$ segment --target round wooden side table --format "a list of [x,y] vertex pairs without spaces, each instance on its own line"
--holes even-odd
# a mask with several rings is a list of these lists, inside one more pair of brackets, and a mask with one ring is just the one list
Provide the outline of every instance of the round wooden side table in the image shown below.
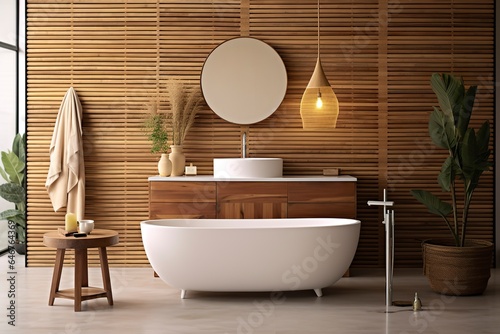
[[[85,300],[106,297],[109,305],[113,305],[112,293],[106,247],[114,245],[119,242],[119,237],[117,232],[111,230],[99,229],[94,229],[90,234],[85,237],[63,236],[57,231],[45,233],[43,239],[43,243],[48,247],[57,249],[49,299],[49,305],[53,306],[55,298],[61,298],[74,299],[74,311],[81,311],[81,302]],[[103,283],[103,288],[88,287],[88,267],[87,248],[98,248],[100,260]],[[60,282],[66,249],[75,249],[75,255],[74,289],[59,290],[59,286]]]

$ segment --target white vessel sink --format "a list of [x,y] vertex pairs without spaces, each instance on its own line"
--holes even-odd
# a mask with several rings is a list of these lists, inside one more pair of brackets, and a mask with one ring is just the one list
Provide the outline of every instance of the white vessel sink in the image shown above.
[[225,178],[273,178],[282,177],[283,173],[283,160],[280,158],[214,158],[214,177]]

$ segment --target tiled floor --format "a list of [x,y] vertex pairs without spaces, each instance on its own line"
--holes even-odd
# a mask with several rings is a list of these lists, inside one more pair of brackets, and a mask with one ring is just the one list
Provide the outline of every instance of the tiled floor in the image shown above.
[[[47,306],[52,268],[25,268],[21,266],[22,258],[17,256],[15,298],[9,298],[8,269],[7,259],[4,255],[0,260],[0,299],[0,333],[79,333],[202,333],[241,334],[274,333],[278,334],[355,333],[437,333],[441,334],[474,333],[500,333],[500,269],[494,269],[487,290],[483,296],[457,298],[435,294],[428,287],[425,277],[416,269],[396,270],[394,284],[394,300],[411,300],[417,291],[425,308],[419,312],[413,312],[410,307],[392,307],[389,313],[385,313],[384,298],[384,270],[353,270],[353,277],[343,278],[333,286],[324,290],[324,296],[318,299],[312,291],[285,292],[279,299],[272,299],[270,293],[226,293],[188,292],[188,299],[180,300],[180,292],[167,286],[162,280],[153,277],[151,269],[111,268],[115,306],[109,307],[105,299],[92,300],[83,303],[83,312],[74,313],[72,300],[56,299],[54,306]],[[61,288],[72,287],[73,277],[72,267],[63,270]],[[101,286],[99,268],[90,268],[90,285]],[[8,324],[8,308],[11,301],[15,302],[15,328]]]

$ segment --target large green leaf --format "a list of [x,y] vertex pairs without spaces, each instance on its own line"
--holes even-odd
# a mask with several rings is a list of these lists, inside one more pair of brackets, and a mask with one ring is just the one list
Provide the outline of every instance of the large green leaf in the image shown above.
[[23,211],[13,209],[9,209],[4,211],[0,213],[0,219],[14,222],[16,226],[17,237],[18,241],[23,243],[25,240],[26,219],[25,215]]
[[25,217],[23,212],[19,210],[13,209],[9,209],[0,213],[0,220],[4,220],[13,221],[13,222],[22,226],[25,226]]
[[22,134],[16,134],[13,141],[12,150],[16,155],[19,159],[21,161],[25,163],[26,161],[25,147],[26,145],[26,134],[20,135]]
[[429,123],[429,134],[433,142],[438,146],[449,150],[453,149],[457,145],[457,141],[454,128],[453,121],[450,116],[448,116],[441,112],[438,108],[434,107],[434,111],[431,113]]
[[440,174],[438,176],[438,182],[440,185],[443,191],[450,191],[452,182],[454,181],[456,174],[457,167],[453,158],[453,157],[449,156],[445,161],[442,166]]
[[480,177],[484,171],[489,169],[490,164],[488,160],[489,158],[489,150],[486,143],[485,132],[489,132],[488,125],[483,124],[480,130],[481,132],[479,141],[473,129],[468,129],[463,139],[461,150],[461,155],[463,163],[463,172],[465,184],[465,189],[468,196],[472,194],[479,182]]
[[0,167],[0,174],[5,181],[10,182],[10,178],[9,177],[2,167],[1,165]]
[[18,242],[21,243],[25,243],[26,236],[25,227],[24,227],[20,225],[16,225],[17,239]]
[[23,187],[13,183],[8,183],[0,185],[0,196],[9,202],[14,203],[24,203],[25,199],[25,191]]
[[463,98],[460,104],[457,104],[456,109],[454,113],[455,125],[459,132],[460,137],[464,136],[469,124],[470,119],[472,114],[474,103],[477,90],[477,86],[470,86]]
[[462,141],[460,154],[461,158],[461,164],[463,175],[466,180],[470,180],[472,176],[476,169],[477,144],[476,138],[475,134],[474,129],[468,129],[465,134]]
[[438,99],[440,107],[443,112],[450,117],[454,117],[453,116],[454,105],[460,105],[465,91],[463,84],[461,80],[449,74],[445,74],[434,73],[431,77],[431,84],[432,88]]
[[25,167],[25,163],[19,159],[17,155],[14,152],[11,151],[7,152],[1,152],[1,160],[3,164],[5,171],[9,177],[8,181],[21,185],[23,181],[24,177],[23,171]]
[[490,153],[489,145],[490,133],[490,129],[489,122],[485,121],[482,125],[477,132],[476,137],[477,147],[478,153],[477,158],[477,162],[479,165],[483,165],[483,170],[488,170],[489,165],[488,161]]
[[485,148],[483,149],[488,149],[490,133],[490,130],[489,121],[485,121],[480,128],[477,133],[477,141],[479,146]]
[[431,193],[427,191],[423,190],[411,190],[411,194],[420,202],[425,205],[430,212],[440,216],[445,217],[449,215],[453,210],[453,208],[450,204],[443,201]]

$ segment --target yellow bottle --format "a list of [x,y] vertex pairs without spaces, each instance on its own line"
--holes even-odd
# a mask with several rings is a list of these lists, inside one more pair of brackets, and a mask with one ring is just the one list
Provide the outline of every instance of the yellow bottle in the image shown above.
[[76,232],[77,230],[77,218],[75,214],[73,213],[67,213],[65,216],[65,230],[68,232]]

